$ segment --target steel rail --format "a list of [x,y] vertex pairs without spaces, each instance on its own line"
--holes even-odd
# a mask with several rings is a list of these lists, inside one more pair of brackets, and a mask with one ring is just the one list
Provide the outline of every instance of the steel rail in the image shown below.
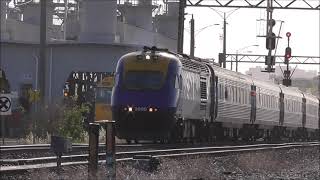
[[[120,152],[116,153],[116,158],[117,162],[124,161],[135,160],[135,156],[151,156],[157,158],[162,158],[166,157],[177,158],[187,156],[216,154],[221,155],[233,153],[240,153],[269,150],[273,150],[293,148],[300,147],[311,147],[320,146],[320,142],[304,142],[300,143],[294,143],[272,144],[258,144],[254,145],[232,146],[212,147],[192,148],[174,149],[154,150],[140,151],[124,152]],[[43,158],[22,159],[0,160],[1,164],[7,164],[7,166],[1,166],[0,172],[4,174],[12,174],[16,173],[23,172],[33,169],[56,168],[56,157],[41,157]],[[62,156],[62,166],[67,166],[88,165],[88,154],[79,155]],[[105,153],[99,153],[99,162],[104,163],[106,158]]]
[[[37,151],[50,150],[50,144],[37,144],[33,145],[20,145],[4,146],[0,146],[0,151],[1,153],[10,152],[14,153],[24,151],[22,152],[29,151]],[[73,144],[72,147],[74,149],[80,150],[89,148],[88,144]],[[142,146],[141,144],[127,145],[129,144],[117,144],[116,147],[138,147]],[[101,147],[105,147],[105,145],[104,143],[100,143],[99,145],[100,149]]]

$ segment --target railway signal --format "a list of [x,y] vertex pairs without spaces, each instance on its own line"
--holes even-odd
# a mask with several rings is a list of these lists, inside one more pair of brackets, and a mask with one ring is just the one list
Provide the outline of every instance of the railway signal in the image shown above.
[[291,48],[289,47],[288,46],[285,50],[285,64],[288,64],[289,62],[290,57],[291,59]]
[[271,37],[267,37],[266,40],[266,49],[270,50],[274,50],[275,48],[276,41],[276,37],[275,33],[272,32],[271,35]]
[[289,69],[289,60],[291,57],[291,53],[292,51],[290,45],[290,41],[291,33],[289,32],[286,33],[287,39],[287,43],[288,41],[287,48],[285,50],[284,61],[285,59],[284,63],[287,65],[287,69],[284,72],[284,74],[283,85],[287,86],[287,87],[292,85],[291,75],[291,71]]

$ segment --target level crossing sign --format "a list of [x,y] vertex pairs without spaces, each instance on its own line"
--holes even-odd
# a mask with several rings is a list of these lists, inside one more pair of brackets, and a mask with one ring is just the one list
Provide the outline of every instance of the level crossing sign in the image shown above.
[[9,94],[0,94],[0,115],[11,115],[11,105],[12,107],[11,95]]

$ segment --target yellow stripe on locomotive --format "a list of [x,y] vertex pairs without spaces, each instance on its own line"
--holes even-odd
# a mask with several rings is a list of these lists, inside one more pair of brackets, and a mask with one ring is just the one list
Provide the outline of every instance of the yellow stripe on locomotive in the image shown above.
[[143,71],[147,70],[150,71],[154,71],[161,72],[165,78],[168,70],[168,66],[170,62],[170,59],[165,57],[148,55],[142,56],[144,55],[140,55],[136,56],[130,56],[125,59],[124,68],[124,77],[128,71]]

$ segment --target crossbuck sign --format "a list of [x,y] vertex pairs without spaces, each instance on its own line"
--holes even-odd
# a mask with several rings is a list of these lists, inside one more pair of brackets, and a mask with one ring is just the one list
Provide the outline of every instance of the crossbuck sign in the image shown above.
[[11,109],[12,105],[11,96],[10,94],[0,94],[0,115],[11,115]]

